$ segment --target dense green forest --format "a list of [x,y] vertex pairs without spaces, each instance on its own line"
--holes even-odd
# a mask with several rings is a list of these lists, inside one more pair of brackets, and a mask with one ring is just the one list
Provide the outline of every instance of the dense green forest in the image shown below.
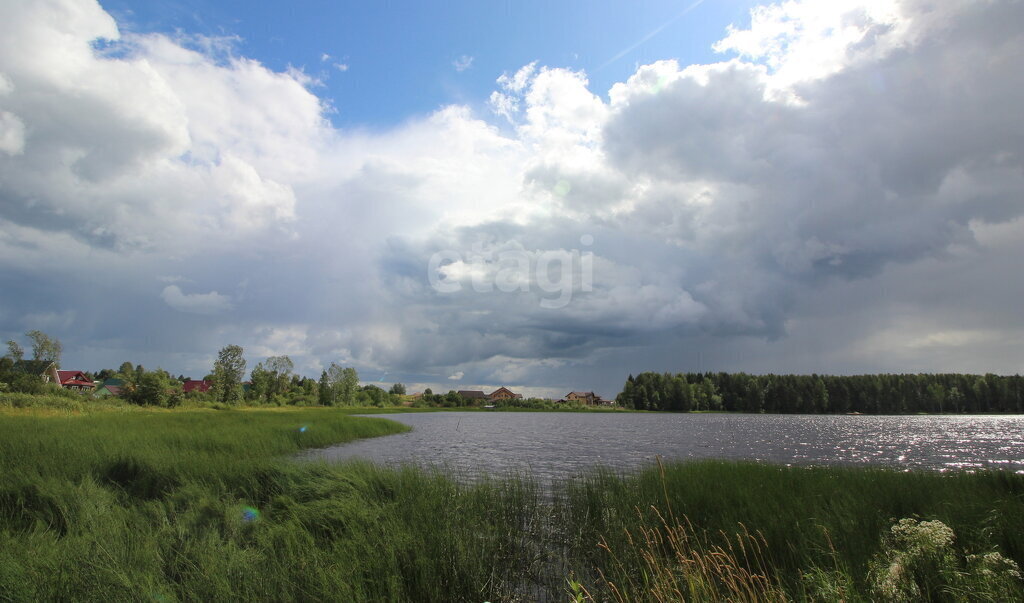
[[676,374],[645,372],[635,376],[630,375],[616,401],[627,408],[669,411],[727,411],[761,413],[861,413],[884,414],[935,413],[1024,413],[1024,379],[1019,375],[1012,376],[953,374],[892,374],[845,376],[811,375],[754,375],[742,373],[692,373]]

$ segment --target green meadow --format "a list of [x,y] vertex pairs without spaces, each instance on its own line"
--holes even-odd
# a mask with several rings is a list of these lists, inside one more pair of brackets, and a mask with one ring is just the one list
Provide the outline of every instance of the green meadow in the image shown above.
[[1024,598],[1017,564],[1024,560],[1024,476],[1000,473],[947,474],[837,468],[790,468],[749,463],[705,462],[656,466],[631,476],[595,471],[561,484],[542,484],[527,476],[499,476],[471,483],[436,471],[355,463],[332,465],[294,460],[300,450],[405,431],[406,427],[392,421],[351,416],[336,409],[150,410],[113,404],[85,407],[4,396],[0,403],[0,600],[226,601],[251,600],[411,601],[614,600],[869,600],[998,601]]

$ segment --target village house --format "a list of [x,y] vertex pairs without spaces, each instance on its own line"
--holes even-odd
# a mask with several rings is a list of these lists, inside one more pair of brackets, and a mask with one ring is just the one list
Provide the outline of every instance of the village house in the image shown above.
[[489,397],[482,391],[474,390],[460,390],[456,393],[463,398],[470,401],[489,401]]
[[190,379],[183,382],[182,391],[186,394],[190,392],[205,393],[209,391],[212,386],[212,382],[205,380],[194,380]]
[[64,388],[76,391],[87,392],[91,392],[95,387],[94,382],[86,376],[82,371],[74,370],[57,370],[58,380],[59,384]]
[[500,387],[488,396],[491,401],[500,400],[521,399],[523,395],[517,394],[505,387]]
[[108,378],[98,385],[93,393],[95,397],[100,398],[112,396],[115,397],[120,397],[124,392],[124,384],[123,380],[115,378]]
[[581,403],[587,405],[602,405],[611,404],[614,402],[604,400],[598,395],[593,392],[582,392],[574,391],[567,394],[564,399],[558,401],[561,402],[570,402]]
[[72,370],[58,370],[55,362],[42,360],[22,360],[14,364],[14,370],[26,373],[39,375],[44,382],[56,384],[66,389],[77,391],[92,391],[96,386],[82,371]]

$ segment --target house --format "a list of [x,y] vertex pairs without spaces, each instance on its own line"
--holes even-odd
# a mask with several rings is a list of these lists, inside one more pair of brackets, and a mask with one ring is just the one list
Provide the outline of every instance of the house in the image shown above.
[[93,395],[98,398],[109,397],[119,397],[124,393],[123,386],[110,384],[102,384],[94,391]]
[[78,391],[92,391],[95,387],[94,382],[86,376],[82,371],[74,370],[56,370],[58,378],[58,382],[63,388]]
[[60,383],[56,362],[45,360],[18,360],[13,364],[12,369],[15,372],[40,376],[45,383]]
[[123,380],[114,378],[108,378],[98,385],[92,394],[98,398],[113,396],[116,397],[120,397],[124,392],[124,384]]
[[463,398],[470,401],[489,401],[488,397],[483,391],[473,390],[460,390],[456,393]]
[[587,405],[597,405],[612,404],[612,402],[603,400],[601,397],[593,392],[582,392],[574,391],[567,394],[565,398],[558,402],[570,402],[581,403]]
[[498,400],[521,399],[523,395],[514,393],[505,387],[500,387],[488,396],[490,400]]
[[207,393],[212,386],[212,382],[205,380],[194,380],[190,379],[184,381],[182,389],[185,394],[190,392]]
[[92,391],[96,385],[81,371],[73,370],[58,370],[55,362],[46,360],[18,360],[12,367],[13,371],[40,376],[45,383],[57,384],[66,389],[77,391]]

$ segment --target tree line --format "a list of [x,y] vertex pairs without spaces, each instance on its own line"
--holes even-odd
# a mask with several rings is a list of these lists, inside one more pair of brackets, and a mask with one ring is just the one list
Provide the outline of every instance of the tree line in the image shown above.
[[[401,404],[406,391],[404,384],[396,383],[386,390],[371,384],[360,386],[357,369],[332,363],[317,380],[296,374],[294,363],[288,355],[272,356],[253,366],[246,379],[247,363],[242,346],[228,345],[220,350],[210,372],[200,379],[212,385],[206,393],[197,389],[185,393],[182,386],[192,378],[182,375],[174,376],[162,369],[148,370],[141,365],[125,362],[116,369],[107,368],[94,372],[84,371],[85,376],[99,384],[112,379],[119,383],[120,397],[131,403],[152,406],[174,407],[186,400],[224,405],[272,405],[381,407]],[[17,341],[7,341],[7,354],[0,358],[0,392],[39,394],[51,393],[77,395],[63,390],[57,385],[45,383],[36,370],[37,364],[26,368],[26,351]],[[30,331],[26,335],[31,342],[32,360],[59,363],[62,350],[60,341],[39,331]]]
[[847,413],[882,414],[945,413],[963,414],[982,413],[1024,413],[1024,379],[1019,375],[1012,376],[956,374],[886,374],[846,376],[815,375],[755,375],[743,373],[683,373],[677,374],[645,372],[636,376],[630,375],[616,401],[626,408],[665,411],[722,411],[760,413],[842,414]]

